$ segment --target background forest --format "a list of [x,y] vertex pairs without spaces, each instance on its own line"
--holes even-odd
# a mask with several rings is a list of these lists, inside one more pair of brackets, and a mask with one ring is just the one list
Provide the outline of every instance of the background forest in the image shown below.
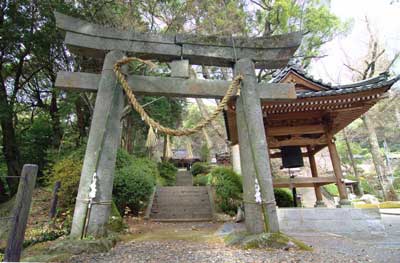
[[[106,0],[90,1],[78,0],[64,1],[60,0],[12,1],[5,0],[0,3],[0,133],[2,154],[0,158],[0,203],[10,198],[16,191],[18,180],[4,176],[19,176],[23,163],[36,163],[40,166],[39,184],[46,184],[52,171],[69,156],[73,155],[82,157],[88,134],[96,94],[65,92],[54,88],[57,70],[97,72],[101,69],[100,61],[72,55],[62,43],[63,33],[56,30],[53,12],[57,11],[107,26],[144,32],[171,33],[180,32],[236,36],[265,36],[302,30],[305,38],[293,61],[308,69],[315,59],[325,56],[321,51],[321,46],[338,36],[351,31],[351,21],[342,21],[329,11],[326,1],[282,0],[210,0],[196,1],[168,0],[158,1],[122,0],[110,1]],[[399,92],[394,88],[390,96],[360,120],[354,123],[338,137],[341,157],[348,175],[368,176],[373,180],[385,176],[400,177],[400,147],[398,130],[400,123]],[[141,102],[152,117],[164,125],[171,127],[189,127],[213,110],[214,101],[172,99],[163,97],[140,97]],[[137,114],[126,107],[123,122],[122,148],[135,157],[161,157],[165,152],[162,137],[158,146],[149,149],[145,147],[148,130]],[[195,155],[208,155],[228,150],[222,116],[200,134],[185,139],[174,139],[172,148],[182,148],[191,143]],[[371,30],[368,42],[370,47],[365,62],[348,65],[349,72],[353,72],[355,81],[375,76],[384,71],[390,71],[399,55],[391,57],[385,53],[385,49]],[[199,65],[193,68],[199,78],[214,79],[231,79],[231,69],[225,68],[207,67]],[[260,70],[258,74],[259,81],[269,81],[275,71]],[[129,69],[136,74],[149,74],[145,68],[132,64]],[[169,75],[168,65],[161,64],[161,70],[156,74]],[[372,169],[367,169],[365,164],[372,164]],[[400,182],[396,180],[395,188],[399,188]]]

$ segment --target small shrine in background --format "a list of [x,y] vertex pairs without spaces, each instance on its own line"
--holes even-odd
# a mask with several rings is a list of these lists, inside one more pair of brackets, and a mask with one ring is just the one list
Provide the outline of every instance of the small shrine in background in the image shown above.
[[[307,158],[310,166],[312,177],[297,177],[273,178],[273,184],[275,188],[286,187],[290,188],[303,187],[311,187],[315,188],[316,206],[324,206],[320,187],[327,184],[336,183],[340,196],[340,205],[348,204],[346,187],[338,153],[336,148],[334,135],[338,133],[356,119],[360,117],[385,96],[391,87],[400,77],[390,79],[386,72],[376,77],[359,82],[346,85],[333,85],[315,79],[296,66],[288,66],[277,75],[271,82],[276,83],[294,83],[297,96],[294,100],[288,100],[262,101],[261,105],[264,119],[264,127],[266,135],[270,158],[282,158],[284,168],[303,166],[303,157]],[[319,177],[314,155],[326,147],[328,147],[335,176]],[[232,100],[226,114],[227,128],[230,142],[236,146],[239,142],[235,103]],[[232,150],[233,155],[237,155],[239,151]],[[237,156],[233,156],[232,160],[239,160]],[[234,168],[239,164],[233,163]]]

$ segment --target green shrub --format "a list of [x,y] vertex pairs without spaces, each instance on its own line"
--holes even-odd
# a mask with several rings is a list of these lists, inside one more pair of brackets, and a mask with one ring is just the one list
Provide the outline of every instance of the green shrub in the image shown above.
[[[57,181],[61,181],[61,186],[59,192],[59,199],[60,207],[65,208],[72,208],[75,203],[75,199],[77,195],[84,156],[84,146],[74,151],[63,157],[59,160],[55,162],[51,168],[47,173],[48,175],[49,182],[52,186]],[[119,148],[117,154],[116,167],[116,171],[117,171],[132,164],[135,160],[133,156],[128,154],[125,150]],[[152,165],[156,168],[155,164]],[[155,179],[156,175],[153,175]]]
[[196,162],[192,165],[191,170],[191,172],[193,176],[197,176],[199,174],[208,174],[210,172],[211,168],[209,164],[204,162]]
[[289,189],[285,188],[275,188],[274,191],[275,199],[278,207],[293,207],[293,195],[291,191]]
[[393,181],[393,188],[398,191],[399,189],[400,191],[400,178],[395,178]]
[[49,181],[53,186],[55,182],[59,181],[61,182],[61,186],[59,190],[59,203],[60,207],[65,208],[72,208],[74,205],[78,190],[81,172],[82,167],[83,163],[83,159],[81,159],[74,154],[72,154],[64,158],[54,164],[51,170],[51,177]]
[[172,163],[168,162],[162,162],[158,164],[158,169],[160,177],[163,178],[163,182],[162,185],[165,186],[174,186],[176,182],[176,177],[178,170]]
[[329,185],[324,185],[323,188],[332,196],[339,196],[339,194],[336,184],[327,184]]
[[203,175],[201,174],[193,178],[193,186],[206,186],[208,184],[209,176],[207,175]]
[[216,194],[216,202],[221,211],[227,213],[231,215],[235,214],[238,206],[242,200],[242,182],[241,177],[232,170],[233,169],[220,167],[212,170],[209,176],[209,181],[211,185],[215,186]]
[[134,215],[138,215],[140,210],[145,206],[152,192],[156,182],[156,178],[159,177],[156,163],[146,158],[139,158],[134,160],[131,164],[116,171],[116,175],[114,181],[113,195],[116,205],[121,213],[124,212],[125,207],[129,207]]
[[369,181],[363,178],[360,178],[361,187],[362,187],[364,194],[367,194],[376,195],[376,192],[372,185],[368,182]]
[[130,154],[125,150],[120,148],[117,152],[116,163],[116,170],[118,170],[124,167],[131,165],[134,160],[134,156]]

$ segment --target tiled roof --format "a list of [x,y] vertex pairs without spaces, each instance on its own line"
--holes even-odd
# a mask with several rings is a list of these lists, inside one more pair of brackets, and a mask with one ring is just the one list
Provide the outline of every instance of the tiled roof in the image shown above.
[[345,94],[361,92],[379,88],[386,87],[387,87],[388,90],[396,81],[400,80],[400,75],[396,77],[389,80],[385,79],[380,80],[376,82],[368,83],[355,83],[350,85],[336,86],[329,90],[319,91],[311,91],[301,92],[297,94],[299,99],[300,98],[317,97],[326,96],[330,96],[342,94]]
[[296,65],[290,65],[283,69],[277,74],[274,77],[271,82],[277,83],[281,81],[285,76],[291,72],[293,72],[310,81],[320,86],[324,90],[318,91],[304,91],[298,92],[298,98],[318,97],[325,96],[331,96],[340,94],[344,94],[355,93],[380,88],[385,86],[389,89],[396,81],[400,80],[400,75],[389,80],[389,76],[388,72],[382,73],[376,77],[361,81],[350,84],[342,85],[333,85],[330,83],[326,83],[319,79],[318,80],[314,78],[298,66]]

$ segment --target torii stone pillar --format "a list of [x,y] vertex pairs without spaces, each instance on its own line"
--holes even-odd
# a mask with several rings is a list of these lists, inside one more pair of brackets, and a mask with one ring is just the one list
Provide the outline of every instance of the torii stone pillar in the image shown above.
[[[112,195],[114,172],[117,150],[120,143],[121,133],[121,119],[124,103],[124,99],[122,90],[118,83],[113,71],[113,67],[116,61],[124,57],[124,53],[120,51],[110,51],[105,57],[101,77],[99,84],[93,116],[87,145],[83,165],[73,219],[71,233],[71,237],[77,238],[81,238],[85,225],[85,221],[88,215],[90,220],[88,225],[87,234],[94,236],[101,236],[105,234],[105,228],[110,212]],[[88,214],[88,199],[89,189],[94,173],[97,173],[96,197],[89,216]]]
[[[279,224],[278,220],[269,158],[268,147],[265,133],[262,113],[257,81],[254,64],[250,59],[244,58],[236,62],[235,67],[235,74],[241,74],[244,78],[242,82],[240,94],[236,104],[241,166],[244,184],[245,212],[245,219],[248,230],[253,233],[258,233],[262,230],[270,232],[279,232]],[[255,203],[255,179],[257,177],[262,199],[264,201],[263,208],[266,212],[268,218],[264,218],[265,224],[261,225],[259,221],[262,217],[260,206]]]

